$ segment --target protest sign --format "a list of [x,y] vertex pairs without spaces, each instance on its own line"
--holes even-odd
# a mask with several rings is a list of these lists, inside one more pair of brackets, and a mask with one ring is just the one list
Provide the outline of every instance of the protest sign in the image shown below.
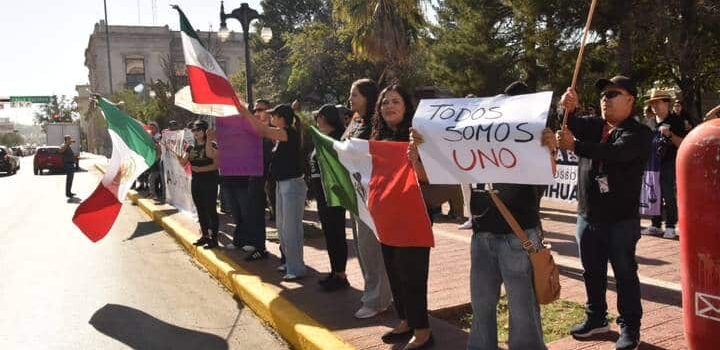
[[564,201],[576,203],[577,201],[578,175],[578,158],[572,151],[559,151],[556,158],[557,168],[557,172],[552,183],[547,187],[544,193],[544,198],[552,200]]
[[413,120],[413,126],[424,138],[424,143],[418,147],[430,184],[488,183],[549,184],[553,182],[549,150],[541,145],[541,134],[545,126],[552,96],[552,91],[532,94],[512,96],[501,95],[485,98],[449,99],[437,99],[421,100]]
[[263,158],[262,139],[255,131],[250,122],[241,117],[228,117],[226,118],[216,118],[218,147],[220,151],[219,167],[221,175],[226,176],[263,176]]
[[189,170],[189,163],[187,167],[181,166],[177,158],[178,155],[184,154],[185,148],[193,142],[191,133],[186,130],[180,130],[176,131],[164,130],[162,133],[162,156],[164,172],[164,181],[166,196],[166,202],[176,207],[181,211],[194,215],[196,212],[192,198],[191,189],[191,174]]

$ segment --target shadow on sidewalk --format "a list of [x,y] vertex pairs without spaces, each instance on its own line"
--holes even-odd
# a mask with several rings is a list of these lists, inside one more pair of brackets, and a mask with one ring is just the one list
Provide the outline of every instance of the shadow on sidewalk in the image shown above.
[[143,222],[138,222],[136,228],[133,232],[129,237],[124,240],[129,241],[134,239],[152,234],[162,232],[162,228],[157,225],[154,221],[147,221]]
[[[640,282],[642,300],[645,300],[672,306],[682,306],[682,296],[681,292],[661,287],[647,284]],[[583,282],[583,272],[581,269],[577,269],[565,266],[559,265],[560,274],[565,276]],[[615,292],[617,292],[617,284],[614,277],[608,277],[608,290]]]
[[130,307],[114,304],[107,304],[94,313],[89,322],[98,331],[134,349],[160,349],[164,348],[181,349],[216,349],[221,350],[228,349],[228,344],[226,340],[216,335],[184,328],[167,323],[144,312]]

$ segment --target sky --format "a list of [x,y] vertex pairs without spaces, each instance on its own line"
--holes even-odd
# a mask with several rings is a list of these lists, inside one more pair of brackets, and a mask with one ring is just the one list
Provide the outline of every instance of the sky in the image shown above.
[[[104,18],[103,0],[69,0],[65,1],[49,0],[0,0],[0,76],[0,97],[38,95],[59,95],[76,96],[75,85],[88,83],[88,72],[84,64],[84,52],[95,23]],[[196,28],[203,30],[219,28],[219,14],[220,0],[155,0],[157,17],[156,25],[169,25],[171,29],[178,30],[178,13],[170,8],[170,4],[178,4]],[[153,25],[152,0],[107,0],[108,20],[109,25]],[[31,108],[10,108],[6,105],[0,112],[0,117],[9,117],[18,123],[31,124],[35,110]],[[253,8],[260,11],[260,0],[226,1],[226,13],[239,6],[241,2],[246,2]],[[242,32],[239,22],[230,19],[228,26],[230,30]]]
[[[0,97],[16,96],[57,95],[76,96],[75,85],[88,83],[88,72],[84,64],[84,52],[95,24],[104,17],[103,0],[0,0],[0,79]],[[178,30],[178,14],[170,8],[170,4],[178,4],[195,27],[202,30],[217,29],[219,25],[219,14],[220,0],[155,0],[157,19],[155,25],[169,25],[171,29]],[[109,25],[153,25],[152,0],[107,0],[108,21]],[[11,108],[7,106],[0,110],[0,117],[7,117],[24,124],[31,124],[34,108]],[[253,8],[260,11],[260,0],[225,1],[226,13],[239,6],[241,2],[246,2]],[[228,20],[228,28],[237,32],[242,31],[238,20]]]

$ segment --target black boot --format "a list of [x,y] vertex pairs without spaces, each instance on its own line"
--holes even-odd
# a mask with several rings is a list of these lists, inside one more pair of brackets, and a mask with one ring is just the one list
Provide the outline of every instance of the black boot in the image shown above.
[[203,248],[206,249],[211,249],[216,248],[219,246],[218,243],[218,234],[210,231],[210,235],[206,244]]

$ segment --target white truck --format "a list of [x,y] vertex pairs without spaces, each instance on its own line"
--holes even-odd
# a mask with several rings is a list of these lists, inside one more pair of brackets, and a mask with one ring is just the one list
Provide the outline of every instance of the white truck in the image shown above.
[[70,145],[76,158],[76,168],[79,168],[80,142],[80,129],[79,124],[71,123],[48,123],[46,129],[46,145],[51,146],[59,146],[63,144],[65,135],[70,135],[75,142]]

